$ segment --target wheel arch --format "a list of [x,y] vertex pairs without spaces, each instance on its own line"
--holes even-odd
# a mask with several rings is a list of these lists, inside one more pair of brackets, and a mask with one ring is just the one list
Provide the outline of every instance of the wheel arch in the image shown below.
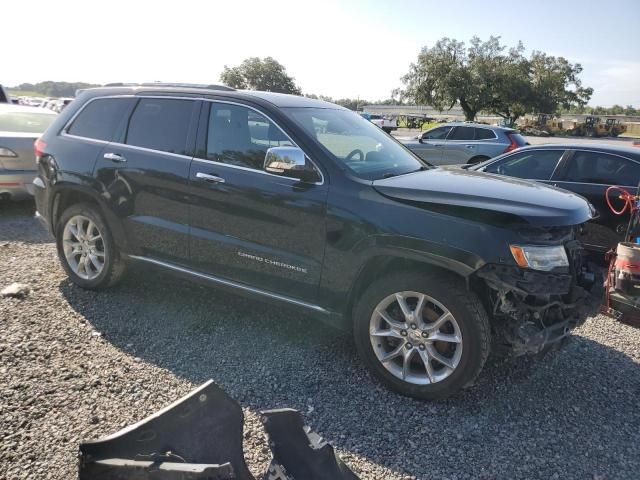
[[469,283],[469,278],[476,268],[452,258],[441,257],[432,253],[407,251],[400,249],[393,252],[380,252],[367,258],[362,264],[351,286],[345,307],[344,316],[350,323],[353,310],[357,300],[374,280],[379,277],[400,273],[439,272],[445,275],[456,277],[465,283],[466,288],[470,288]]
[[51,212],[50,219],[54,236],[57,235],[57,225],[64,211],[74,204],[83,203],[88,204],[96,208],[102,216],[110,229],[114,241],[119,248],[122,248],[126,242],[123,226],[115,214],[109,210],[105,203],[100,197],[98,193],[90,188],[81,185],[69,184],[65,184],[57,187],[52,197]]

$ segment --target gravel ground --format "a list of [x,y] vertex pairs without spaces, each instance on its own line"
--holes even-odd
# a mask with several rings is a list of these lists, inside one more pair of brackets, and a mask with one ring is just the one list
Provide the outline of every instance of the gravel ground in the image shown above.
[[510,363],[491,359],[475,387],[445,402],[427,403],[401,397],[377,385],[358,362],[349,335],[327,328],[298,313],[229,295],[150,269],[135,268],[124,283],[107,293],[81,291],[67,280],[58,262],[53,244],[31,217],[33,206],[0,204],[0,289],[14,282],[28,283],[33,290],[24,300],[0,298],[0,479],[75,478],[77,441],[109,434],[152,413],[211,377],[242,404],[245,414],[245,453],[252,472],[258,476],[271,458],[256,412],[264,408],[293,407],[303,411],[308,423],[334,445],[344,460],[364,479],[637,479],[640,468],[640,330],[600,316],[590,318],[564,349],[539,359],[520,359]]

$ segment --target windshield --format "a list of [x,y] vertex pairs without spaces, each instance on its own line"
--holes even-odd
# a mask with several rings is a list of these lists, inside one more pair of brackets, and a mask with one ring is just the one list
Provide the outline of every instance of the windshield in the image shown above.
[[375,125],[353,112],[345,110],[317,108],[283,108],[283,111],[315,139],[339,164],[344,166],[357,176],[364,179],[373,180],[405,174],[427,168],[425,164],[416,157],[406,148]]
[[55,119],[56,115],[44,113],[18,112],[6,112],[4,113],[0,113],[0,131],[9,132],[38,133],[43,133],[47,128]]

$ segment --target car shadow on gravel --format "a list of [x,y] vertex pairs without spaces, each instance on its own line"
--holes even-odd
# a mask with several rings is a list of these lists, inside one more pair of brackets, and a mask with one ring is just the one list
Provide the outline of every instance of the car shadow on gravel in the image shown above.
[[35,217],[36,208],[34,201],[31,199],[22,201],[0,201],[0,242],[5,242],[14,241],[28,243],[46,243],[53,242],[53,239],[46,230]]
[[350,336],[296,311],[251,300],[197,284],[157,270],[137,266],[121,285],[104,293],[84,291],[65,280],[59,286],[70,305],[98,330],[111,345],[197,384],[212,378],[244,406],[254,410],[289,407],[302,411],[310,425],[338,448],[349,464],[362,457],[403,475],[414,475],[418,478],[557,478],[591,478],[596,474],[622,473],[621,478],[640,468],[636,450],[639,441],[640,405],[635,399],[640,389],[640,369],[633,359],[614,349],[577,334],[563,350],[535,359],[526,358],[513,361],[491,359],[474,387],[446,401],[429,403],[399,396],[376,384],[358,361]]

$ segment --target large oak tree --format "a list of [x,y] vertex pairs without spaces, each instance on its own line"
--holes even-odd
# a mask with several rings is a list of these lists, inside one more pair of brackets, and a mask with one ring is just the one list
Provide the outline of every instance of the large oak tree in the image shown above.
[[256,90],[301,95],[301,90],[295,83],[294,79],[286,73],[285,67],[273,58],[269,57],[262,59],[258,57],[252,57],[243,61],[239,66],[233,67],[225,66],[220,78],[224,84],[234,88]]
[[594,91],[590,88],[584,88],[579,78],[582,68],[580,64],[572,64],[562,57],[555,57],[534,51],[528,60],[523,54],[525,48],[521,43],[507,51],[505,46],[500,44],[500,37],[491,37],[485,42],[474,36],[468,47],[462,42],[444,37],[432,47],[424,47],[406,75],[402,79],[404,86],[399,92],[403,99],[419,104],[428,104],[439,110],[447,110],[458,104],[462,109],[467,120],[474,120],[479,112],[490,112],[501,116],[510,123],[526,113],[535,112],[554,113],[559,109],[585,105]]

